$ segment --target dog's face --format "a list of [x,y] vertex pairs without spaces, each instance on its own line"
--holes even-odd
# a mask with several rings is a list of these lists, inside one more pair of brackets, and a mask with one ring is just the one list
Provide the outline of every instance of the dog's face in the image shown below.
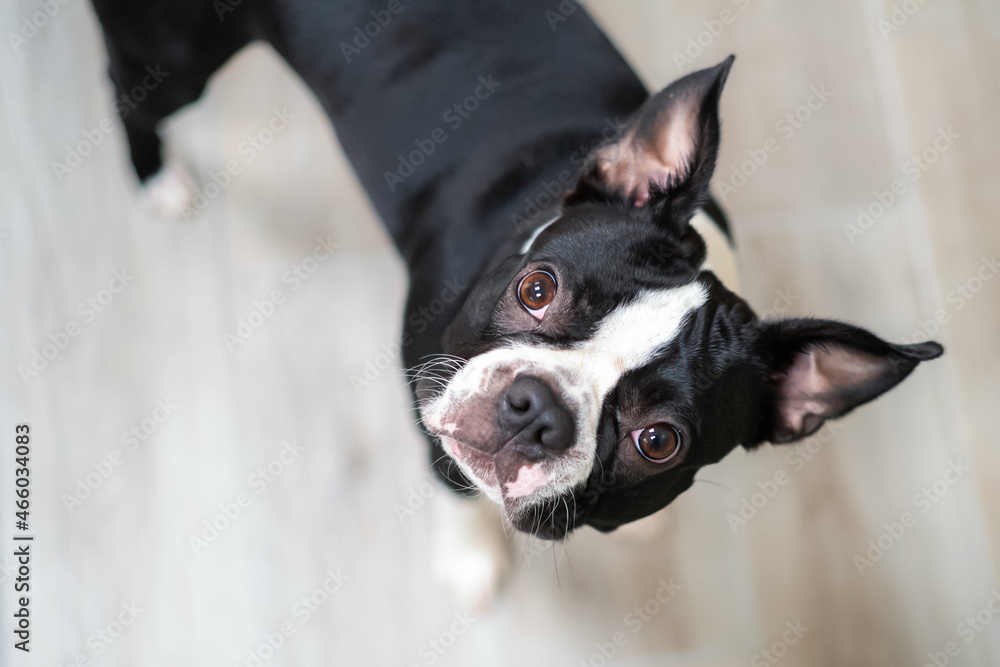
[[718,147],[718,100],[732,60],[687,76],[647,101],[619,140],[596,151],[557,220],[477,283],[443,339],[449,358],[432,367],[419,385],[422,420],[468,479],[499,504],[516,529],[558,539],[582,523],[607,531],[661,509],[692,484],[699,467],[719,461],[737,445],[752,447],[764,441],[791,442],[815,432],[826,419],[840,416],[899,383],[919,362],[942,353],[937,343],[896,347],[863,330],[837,322],[810,320],[764,323],[705,266],[705,244],[688,222],[705,199]]

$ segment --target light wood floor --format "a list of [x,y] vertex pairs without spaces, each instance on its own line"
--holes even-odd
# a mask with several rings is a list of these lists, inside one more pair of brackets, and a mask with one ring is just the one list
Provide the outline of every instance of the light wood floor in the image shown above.
[[[455,612],[429,578],[431,513],[425,505],[401,521],[395,508],[427,491],[424,446],[412,424],[403,378],[382,350],[395,348],[405,276],[313,97],[266,46],[247,49],[218,74],[203,99],[169,123],[169,149],[192,167],[202,185],[234,158],[244,170],[190,223],[166,222],[141,210],[119,125],[61,182],[50,165],[112,115],[103,46],[89,3],[71,0],[16,53],[6,36],[39,7],[31,0],[7,0],[0,5],[0,410],[3,565],[9,569],[13,424],[33,425],[34,646],[29,658],[10,648],[11,579],[3,581],[2,664],[64,666],[83,655],[95,665],[248,665],[248,652],[288,621],[296,631],[265,665],[430,665],[597,665],[618,631],[628,640],[615,652],[620,665],[771,665],[759,652],[782,640],[788,622],[808,628],[792,647],[776,646],[781,665],[921,665],[954,641],[952,665],[1000,665],[1000,615],[982,611],[998,588],[1000,557],[1000,279],[982,264],[999,254],[1000,5],[993,0],[899,0],[916,12],[886,37],[879,26],[894,11],[892,2],[591,0],[587,5],[652,88],[736,52],[738,58],[723,99],[724,141],[716,185],[721,187],[771,137],[780,148],[725,200],[737,234],[744,290],[759,311],[843,318],[895,340],[912,340],[939,313],[946,357],[922,367],[898,389],[828,430],[808,448],[738,452],[699,475],[703,481],[652,520],[660,532],[649,542],[582,530],[564,546],[540,553],[520,539],[514,544],[520,563],[504,596],[459,637],[448,636]],[[232,353],[221,338],[277,287],[287,299]],[[81,328],[39,376],[23,382],[16,369],[72,321]],[[243,493],[250,504],[197,556],[189,539]],[[296,117],[250,162],[238,146],[284,107]],[[340,247],[294,290],[281,277],[329,236]],[[789,478],[744,526],[730,529],[732,515],[780,470]],[[906,190],[858,236],[849,227],[896,178]],[[305,619],[294,607],[338,570],[349,578]],[[276,459],[291,438],[302,449],[270,484],[249,476]],[[109,646],[98,638],[133,600],[143,611]],[[654,599],[662,580],[681,586],[669,603],[639,621],[632,610]],[[950,465],[969,468],[932,503],[913,498],[942,478]],[[107,299],[114,270],[135,277],[92,317],[86,299]],[[63,499],[93,472],[98,488],[70,513]],[[880,539],[891,547],[862,576],[855,561]],[[351,386],[369,362],[385,367],[362,392]],[[898,539],[883,535],[906,511],[916,520]],[[725,10],[732,20],[716,38],[700,33]],[[802,111],[813,87],[833,93],[827,101]],[[161,425],[151,419],[159,400],[177,405]],[[679,69],[688,38],[708,44]],[[934,162],[915,172],[910,156],[926,153]],[[951,143],[934,155],[935,138],[951,128]],[[980,612],[981,632],[961,623]],[[439,657],[428,644],[438,640],[451,646]]]

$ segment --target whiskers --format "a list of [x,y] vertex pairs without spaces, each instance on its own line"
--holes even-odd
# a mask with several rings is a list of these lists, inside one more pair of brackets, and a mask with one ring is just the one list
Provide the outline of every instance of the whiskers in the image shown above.
[[447,387],[448,381],[468,362],[464,358],[447,354],[437,354],[424,357],[425,361],[401,372],[408,386],[417,390],[418,398],[416,404],[405,408],[425,435],[432,436],[422,424],[421,413],[422,405],[444,393]]
[[[511,547],[515,549],[517,540],[523,538],[523,545],[520,549],[521,553],[517,565],[518,570],[530,567],[540,557],[543,563],[549,559],[545,551],[551,551],[552,566],[558,587],[562,590],[562,562],[566,561],[569,574],[572,578],[572,563],[569,552],[569,537],[576,523],[576,514],[577,500],[575,494],[571,492],[568,496],[563,496],[553,500],[547,513],[544,504],[536,504],[530,508],[531,516],[530,526],[528,532],[515,531],[508,538]],[[547,526],[551,535],[562,535],[557,539],[544,539],[537,537],[537,533]],[[505,527],[514,525],[505,522]]]
[[711,485],[725,489],[732,492],[734,490],[728,486],[717,481],[703,478],[697,478],[693,480],[693,483],[697,483],[699,482]]
[[441,460],[447,459],[447,467],[443,475],[447,477],[454,489],[471,498],[480,498],[485,495],[484,491],[479,487],[472,483],[462,484],[457,482],[451,474],[453,469],[456,465],[456,461],[446,453],[431,461],[431,467],[434,469]]
[[447,354],[435,354],[425,358],[427,360],[409,369],[404,370],[403,374],[409,384],[423,382],[431,386],[442,390],[446,387],[448,379],[461,369],[467,362],[465,358]]

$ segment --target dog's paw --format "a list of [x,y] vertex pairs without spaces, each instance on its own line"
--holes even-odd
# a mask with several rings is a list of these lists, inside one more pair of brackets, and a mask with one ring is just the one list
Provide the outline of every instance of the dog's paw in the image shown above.
[[467,609],[474,613],[481,613],[490,608],[500,589],[507,572],[506,555],[497,553],[494,549],[484,548],[480,545],[464,545],[438,554],[435,559],[435,572],[437,580],[445,589],[453,604],[461,608]]
[[172,161],[167,161],[158,172],[149,178],[144,184],[142,190],[143,205],[146,210],[155,215],[167,218],[179,217],[191,209],[195,192],[194,182],[186,169],[179,163]]
[[509,570],[509,556],[498,508],[487,500],[462,498],[448,490],[443,489],[437,494],[433,558],[435,578],[446,590],[455,605],[475,613],[480,613],[488,609],[501,589]]

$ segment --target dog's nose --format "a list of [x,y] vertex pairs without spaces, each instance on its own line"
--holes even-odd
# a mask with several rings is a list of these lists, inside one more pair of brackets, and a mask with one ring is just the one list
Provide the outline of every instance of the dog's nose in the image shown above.
[[575,423],[570,411],[543,380],[529,375],[521,375],[514,379],[502,394],[498,408],[499,425],[507,437],[508,445],[517,448],[526,458],[534,460],[542,458],[547,454],[562,452],[572,446],[575,433]]

